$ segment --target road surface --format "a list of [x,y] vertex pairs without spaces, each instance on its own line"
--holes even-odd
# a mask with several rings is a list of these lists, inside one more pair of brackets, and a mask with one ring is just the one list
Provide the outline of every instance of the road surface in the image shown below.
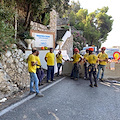
[[98,88],[94,87],[94,88],[89,87],[89,81],[87,80],[80,79],[77,81],[75,81],[69,78],[66,78],[61,81],[43,92],[44,96],[43,98],[34,97],[31,99],[12,110],[1,116],[0,115],[0,120],[120,120],[120,84],[110,83],[100,83],[99,81]]

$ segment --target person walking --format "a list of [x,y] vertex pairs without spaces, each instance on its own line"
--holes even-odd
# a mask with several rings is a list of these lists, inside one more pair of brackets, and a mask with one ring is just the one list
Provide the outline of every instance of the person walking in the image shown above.
[[83,59],[84,63],[84,78],[85,80],[88,79],[88,61],[87,63],[86,59],[89,55],[89,51],[90,50],[86,49],[86,54],[85,54]]
[[37,62],[37,66],[36,73],[39,80],[39,86],[43,85],[42,80],[44,76],[44,72],[42,68],[41,69],[41,64],[39,56],[39,51],[37,49],[37,53],[35,57],[35,58]]
[[[54,77],[54,62],[55,56],[53,52],[53,48],[50,48],[50,52],[47,53],[45,57],[45,61],[47,62],[47,82],[50,83],[55,80],[53,79]],[[51,75],[51,79],[50,81],[50,77]]]
[[88,69],[89,74],[90,84],[90,85],[88,86],[93,87],[93,83],[92,76],[93,74],[95,84],[94,85],[95,87],[99,86],[97,85],[96,72],[96,67],[97,59],[98,59],[96,55],[94,54],[93,53],[94,49],[93,48],[89,48],[89,56],[86,58],[89,64]]
[[65,61],[61,53],[61,51],[59,51],[57,55],[56,53],[57,64],[58,72],[57,71],[57,76],[59,76],[60,69],[62,65],[62,60],[64,60]]
[[37,54],[37,50],[32,50],[32,54],[29,55],[28,60],[28,70],[30,74],[30,94],[31,94],[35,93],[34,89],[33,88],[34,83],[35,83],[36,96],[41,97],[45,96],[40,92],[39,93],[38,82],[39,81],[36,74],[36,66],[38,62],[36,61],[35,57]]
[[108,56],[105,52],[106,48],[104,46],[103,48],[102,46],[101,51],[98,55],[99,64],[98,67],[97,80],[99,79],[99,76],[101,69],[102,69],[101,77],[100,80],[103,82],[104,73],[106,64],[107,64],[108,60]]
[[82,59],[80,53],[79,55],[79,51],[76,47],[74,50],[74,54],[73,57],[71,57],[73,60],[73,65],[74,63],[73,68],[71,74],[71,78],[76,79],[74,80],[78,80],[79,76],[79,74],[80,64],[78,63],[80,63]]

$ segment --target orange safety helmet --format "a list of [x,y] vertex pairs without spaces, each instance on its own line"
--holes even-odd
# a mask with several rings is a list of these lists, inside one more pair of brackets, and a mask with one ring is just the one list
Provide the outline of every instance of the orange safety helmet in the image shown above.
[[101,50],[106,50],[106,47],[102,47]]
[[87,50],[91,51],[94,51],[94,48],[90,48]]
[[74,48],[74,52],[79,52],[78,48]]

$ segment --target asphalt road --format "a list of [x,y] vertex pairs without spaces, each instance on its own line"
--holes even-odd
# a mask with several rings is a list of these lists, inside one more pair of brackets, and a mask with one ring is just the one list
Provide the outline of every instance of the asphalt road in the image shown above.
[[35,97],[19,106],[7,113],[0,117],[0,120],[120,120],[120,84],[106,83],[99,83],[97,89],[96,87],[92,88],[89,87],[89,81],[87,80],[80,79],[77,81],[71,80],[70,78],[66,78],[60,82],[56,84],[52,87],[43,92],[45,97],[41,98]]

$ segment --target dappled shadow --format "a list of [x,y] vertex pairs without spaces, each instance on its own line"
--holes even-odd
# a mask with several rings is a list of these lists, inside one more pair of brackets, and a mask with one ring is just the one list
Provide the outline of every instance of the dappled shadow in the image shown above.
[[103,82],[101,82],[99,83],[105,86],[114,88],[116,92],[120,92],[120,84],[116,83]]

